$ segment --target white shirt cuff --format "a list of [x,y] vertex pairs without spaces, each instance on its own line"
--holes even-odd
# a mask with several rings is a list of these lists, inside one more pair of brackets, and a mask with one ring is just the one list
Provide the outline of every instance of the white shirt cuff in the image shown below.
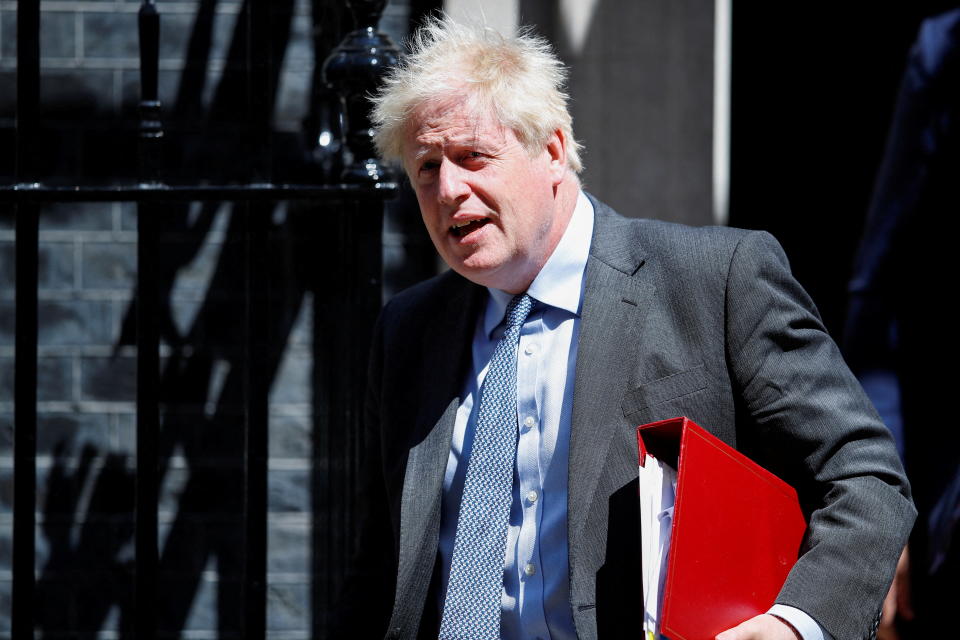
[[833,640],[832,635],[827,631],[808,614],[801,610],[787,605],[779,604],[774,604],[767,613],[775,616],[790,624],[800,635],[803,640]]

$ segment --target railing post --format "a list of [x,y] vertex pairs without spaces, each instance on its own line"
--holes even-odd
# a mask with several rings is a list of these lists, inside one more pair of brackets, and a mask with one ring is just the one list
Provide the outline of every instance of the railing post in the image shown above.
[[138,15],[141,92],[141,98],[139,106],[140,116],[139,155],[141,183],[157,183],[160,177],[161,155],[161,145],[163,137],[163,131],[161,117],[161,104],[158,98],[159,37],[160,29],[159,15],[154,0],[143,0]]
[[[12,637],[18,640],[31,640],[34,636],[36,592],[35,569],[36,499],[37,366],[38,318],[38,235],[40,206],[35,203],[20,203],[16,209],[16,303],[14,443],[14,501],[11,623]],[[35,156],[38,145],[40,66],[39,36],[40,26],[40,0],[19,0],[17,4],[17,36],[16,173],[17,182],[33,181],[38,177]]]
[[349,183],[368,183],[389,180],[390,176],[378,160],[373,145],[369,114],[370,105],[368,97],[377,87],[385,72],[398,62],[399,51],[389,37],[376,29],[381,14],[386,4],[386,0],[346,0],[354,15],[358,28],[348,34],[326,61],[324,67],[325,80],[338,92],[344,106],[346,133],[346,144],[352,158],[346,165],[341,175],[341,181]]
[[[159,208],[156,203],[138,203],[136,323],[137,361],[137,440],[136,459],[134,625],[136,638],[146,640],[156,637],[156,611],[158,560],[158,455],[159,407],[159,302],[158,257]],[[160,146],[163,136],[158,90],[159,16],[153,0],[143,0],[138,14],[141,88],[139,146],[139,174],[141,184],[157,184],[160,176]]]
[[[313,521],[315,637],[327,637],[335,616],[335,605],[347,574],[356,539],[356,493],[362,437],[361,425],[368,351],[373,327],[381,302],[383,200],[370,199],[355,203],[344,202],[331,213],[323,248],[327,268],[315,296],[315,373],[318,417],[314,437]],[[375,91],[387,69],[398,62],[399,52],[396,46],[376,28],[386,0],[351,0],[347,2],[358,28],[348,33],[324,63],[324,81],[337,95],[341,109],[346,151],[339,179],[344,183],[375,185],[392,179],[376,157],[372,139],[368,96]]]

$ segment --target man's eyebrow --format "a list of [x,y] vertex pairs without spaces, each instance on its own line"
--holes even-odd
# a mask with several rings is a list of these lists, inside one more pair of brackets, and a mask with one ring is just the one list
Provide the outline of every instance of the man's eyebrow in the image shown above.
[[447,140],[445,144],[432,144],[426,143],[418,145],[413,154],[414,161],[420,161],[426,156],[437,151],[443,153],[445,147],[471,147],[485,149],[491,147],[490,142],[479,135],[475,133],[454,136]]
[[426,156],[433,151],[435,147],[427,146],[421,146],[414,152],[414,160],[418,161],[423,159]]

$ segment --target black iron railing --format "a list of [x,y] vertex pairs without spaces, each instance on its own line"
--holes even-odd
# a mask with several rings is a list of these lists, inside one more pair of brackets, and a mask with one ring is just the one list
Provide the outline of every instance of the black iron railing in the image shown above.
[[[24,201],[16,209],[16,308],[14,442],[14,502],[11,622],[12,638],[32,638],[35,595],[34,559],[35,549],[37,382],[39,205]],[[37,142],[40,78],[40,0],[20,0],[17,12],[17,96],[16,115],[17,129],[15,171],[18,178],[34,173],[31,151]]]
[[[325,442],[346,451],[347,467],[355,464],[367,341],[380,303],[381,251],[380,232],[384,202],[398,187],[376,160],[371,146],[365,99],[385,69],[396,61],[397,50],[376,28],[386,0],[349,1],[358,26],[328,58],[330,92],[337,95],[346,122],[342,146],[349,153],[332,164],[344,166],[339,182],[319,184],[273,182],[264,166],[254,168],[255,183],[165,184],[162,157],[163,115],[157,91],[158,51],[162,18],[151,0],[143,0],[139,15],[141,80],[138,183],[53,185],[40,183],[34,162],[40,111],[40,0],[17,1],[16,167],[14,184],[0,185],[0,204],[13,204],[16,222],[16,299],[12,634],[15,639],[32,639],[37,622],[35,578],[38,296],[38,221],[42,202],[131,201],[138,203],[136,306],[137,381],[134,616],[133,631],[138,640],[157,636],[158,532],[158,434],[161,428],[160,291],[158,241],[164,226],[164,203],[195,201],[243,203],[245,311],[243,319],[245,343],[243,489],[243,638],[263,638],[266,630],[268,402],[269,360],[268,246],[269,202],[284,200],[308,200],[341,212],[328,228],[340,242],[330,243],[338,271],[329,294],[336,304],[349,308],[350,320],[330,322],[340,333],[323,354],[332,429]],[[248,31],[247,114],[262,124],[270,122],[270,83],[277,81],[259,61],[271,59],[271,41],[267,34],[269,0],[250,0],[245,4]],[[270,138],[267,127],[253,128],[253,146],[269,155]],[[335,481],[348,505],[352,469]]]

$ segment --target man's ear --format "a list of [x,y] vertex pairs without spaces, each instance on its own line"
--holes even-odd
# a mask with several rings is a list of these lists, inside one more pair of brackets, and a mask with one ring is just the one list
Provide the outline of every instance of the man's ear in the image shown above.
[[559,185],[563,180],[567,171],[567,139],[562,130],[556,129],[547,140],[546,149],[549,156],[549,160],[550,164],[549,168],[553,181],[553,186]]

